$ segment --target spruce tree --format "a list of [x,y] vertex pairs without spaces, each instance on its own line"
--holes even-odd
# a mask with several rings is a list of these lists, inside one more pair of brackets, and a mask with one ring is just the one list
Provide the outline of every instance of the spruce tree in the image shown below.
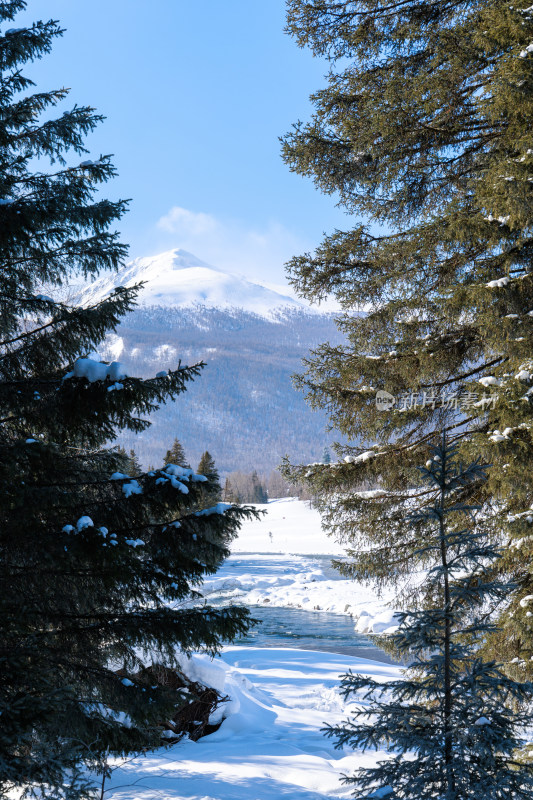
[[210,478],[219,483],[219,474],[214,461],[209,451],[205,451],[202,456],[199,463],[196,472]]
[[464,485],[478,485],[485,477],[485,468],[476,461],[465,467],[457,462],[457,447],[448,447],[443,436],[442,445],[432,448],[431,457],[421,472],[433,496],[432,503],[411,515],[411,537],[419,542],[420,555],[429,567],[419,593],[426,597],[425,608],[399,614],[399,630],[392,637],[394,646],[410,665],[401,678],[385,684],[351,672],[343,677],[342,690],[345,697],[357,695],[358,702],[365,698],[371,702],[340,725],[326,728],[326,734],[336,738],[338,748],[346,745],[366,749],[388,748],[392,756],[372,767],[360,769],[357,774],[344,779],[354,786],[356,798],[383,798],[409,800],[481,800],[524,800],[533,798],[532,766],[519,767],[515,755],[520,743],[520,731],[529,721],[529,713],[518,710],[532,699],[532,683],[516,681],[503,674],[494,662],[482,662],[477,651],[479,639],[487,631],[486,608],[489,597],[505,597],[509,588],[503,581],[486,581],[483,576],[484,566],[500,557],[484,527],[475,519],[476,507],[458,502],[457,496]]
[[[445,430],[466,460],[475,453],[494,465],[480,497],[486,522],[507,550],[495,567],[513,576],[517,587],[511,602],[498,605],[503,631],[491,639],[492,652],[523,659],[522,669],[533,670],[533,619],[519,603],[533,593],[533,575],[527,566],[533,554],[533,495],[532,458],[533,363],[531,359],[533,328],[533,148],[530,140],[533,105],[533,11],[493,0],[443,3],[412,0],[395,4],[348,0],[288,0],[288,31],[300,45],[329,61],[327,85],[312,96],[315,111],[310,121],[298,123],[283,140],[283,155],[291,170],[311,177],[322,192],[334,195],[349,217],[346,226],[327,235],[315,252],[293,258],[288,267],[295,289],[312,301],[332,293],[343,306],[339,324],[347,339],[342,346],[322,345],[312,353],[300,382],[313,406],[324,408],[346,444],[338,444],[339,463],[292,470],[293,479],[308,482],[321,507],[324,525],[353,549],[352,575],[394,580],[410,570],[403,520],[418,464],[436,430]],[[380,486],[379,492],[356,492],[361,485]],[[472,487],[461,489],[466,503]]]
[[209,451],[204,451],[197,468],[197,473],[206,477],[209,483],[209,488],[206,492],[206,496],[205,501],[206,505],[212,505],[218,503],[222,498],[222,491],[220,483],[220,477],[214,461]]
[[140,474],[143,470],[137,454],[132,447],[129,452],[129,471],[134,475]]
[[179,440],[176,437],[171,447],[166,453],[164,459],[164,464],[175,464],[186,467],[190,467],[186,458],[184,449]]
[[88,358],[134,302],[137,289],[116,289],[106,300],[85,309],[60,301],[61,289],[73,275],[91,276],[122,265],[126,251],[112,227],[125,211],[125,202],[104,200],[97,191],[115,172],[109,156],[87,160],[82,140],[102,119],[89,107],[78,106],[54,116],[54,109],[66,98],[66,90],[37,92],[21,71],[23,64],[46,55],[62,30],[56,21],[38,22],[28,27],[8,28],[9,23],[25,6],[24,0],[3,0],[0,7],[0,404],[0,797],[31,791],[46,797],[68,796],[71,800],[89,792],[83,767],[98,764],[105,753],[126,753],[159,743],[158,722],[167,719],[177,700],[164,689],[143,686],[115,672],[119,667],[131,675],[146,661],[158,660],[172,665],[176,651],[199,649],[214,653],[223,641],[246,631],[248,615],[244,608],[212,608],[192,603],[204,576],[215,571],[229,551],[228,545],[248,511],[222,504],[203,509],[208,480],[179,464],[129,476],[125,456],[107,446],[119,430],[142,431],[148,426],[145,416],[161,404],[178,396],[199,373],[202,365],[179,368],[146,380],[131,377],[120,363],[107,364]]

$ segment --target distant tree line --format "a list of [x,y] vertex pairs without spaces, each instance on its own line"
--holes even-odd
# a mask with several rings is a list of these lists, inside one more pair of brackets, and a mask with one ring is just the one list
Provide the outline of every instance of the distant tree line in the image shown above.
[[272,470],[268,476],[259,476],[255,470],[251,473],[246,473],[242,471],[235,471],[229,474],[224,484],[224,501],[238,503],[266,503],[270,499],[285,497],[296,497],[302,500],[311,500],[311,495],[307,489],[300,484],[294,485],[287,482],[278,470]]
[[[252,503],[261,504],[267,503],[269,499],[274,499],[284,497],[296,497],[302,500],[311,500],[312,496],[307,488],[300,484],[293,484],[286,481],[278,470],[272,470],[267,476],[259,474],[256,469],[249,472],[242,470],[234,470],[222,481],[214,460],[209,451],[205,451],[196,469],[197,473],[204,475],[215,484],[223,486],[223,490],[211,498],[214,504],[220,500],[231,503],[244,504]],[[163,460],[165,465],[174,464],[187,468],[191,467],[183,445],[176,437],[171,446],[166,452]],[[134,450],[130,449],[128,454],[123,448],[119,448],[120,453],[128,460],[132,474],[136,474],[136,470],[141,471],[138,458]],[[329,463],[332,459],[326,447],[323,456],[324,463]]]

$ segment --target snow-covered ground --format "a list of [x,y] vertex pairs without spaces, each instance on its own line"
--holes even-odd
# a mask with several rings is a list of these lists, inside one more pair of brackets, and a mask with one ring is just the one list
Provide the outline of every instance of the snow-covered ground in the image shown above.
[[123,764],[119,761],[112,763],[112,776],[106,785],[106,797],[116,800],[278,800],[285,797],[294,800],[320,800],[350,797],[352,791],[340,782],[341,774],[352,774],[359,767],[371,764],[387,755],[382,752],[364,753],[334,750],[332,741],[324,737],[320,730],[325,723],[334,724],[344,718],[349,709],[338,693],[339,675],[349,669],[371,675],[377,680],[387,680],[398,675],[399,668],[381,663],[328,653],[290,649],[270,649],[246,647],[227,647],[222,658],[211,663],[201,656],[194,657],[195,679],[202,678],[204,663],[206,668],[205,681],[212,683],[231,697],[227,718],[216,732],[195,742],[184,741]]
[[256,508],[267,512],[261,520],[245,523],[232,547],[232,555],[214,577],[205,581],[203,592],[205,596],[221,595],[247,605],[263,605],[300,608],[311,611],[326,611],[353,616],[355,631],[381,633],[394,627],[394,610],[388,605],[393,595],[378,596],[369,586],[359,585],[348,579],[341,579],[325,556],[342,557],[343,549],[324,533],[321,527],[319,514],[307,503],[289,498],[269,502]]
[[[382,662],[329,652],[274,647],[226,646],[221,658],[211,660],[205,655],[195,655],[188,663],[183,656],[183,666],[194,681],[213,686],[231,699],[216,711],[223,723],[216,732],[195,742],[186,740],[138,758],[114,762],[104,797],[116,800],[277,800],[284,797],[294,800],[321,800],[350,797],[352,791],[341,783],[341,776],[385,757],[386,753],[338,751],[320,730],[326,724],[337,724],[351,709],[339,695],[339,675],[351,669],[384,681],[399,675],[399,668]],[[245,524],[233,546],[232,556],[218,575],[206,582],[204,594],[237,599],[246,604],[298,607],[319,615],[320,609],[354,615],[356,626],[382,630],[393,624],[392,611],[368,589],[337,578],[326,556],[342,555],[342,550],[322,532],[318,513],[297,500],[277,500],[260,507],[268,512],[261,520]]]

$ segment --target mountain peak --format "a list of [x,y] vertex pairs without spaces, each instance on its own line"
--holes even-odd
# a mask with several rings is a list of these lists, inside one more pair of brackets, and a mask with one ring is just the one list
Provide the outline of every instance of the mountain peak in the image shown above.
[[171,269],[179,269],[195,267],[202,267],[217,271],[218,269],[196,257],[195,255],[181,248],[175,248],[152,257],[145,257],[134,259],[133,263],[140,263],[155,262],[172,265]]
[[142,281],[146,284],[138,295],[138,305],[142,307],[154,306],[172,308],[202,306],[224,309],[238,308],[262,316],[271,317],[274,311],[285,308],[308,309],[304,303],[290,296],[288,287],[286,295],[259,283],[255,283],[238,274],[224,271],[208,264],[182,248],[176,248],[157,255],[134,259],[113,275],[104,275],[84,288],[78,299],[82,304],[92,304],[102,299],[118,286],[131,286]]

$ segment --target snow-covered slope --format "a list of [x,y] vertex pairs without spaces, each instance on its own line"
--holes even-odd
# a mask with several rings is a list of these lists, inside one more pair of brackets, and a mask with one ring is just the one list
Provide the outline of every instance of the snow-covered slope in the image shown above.
[[[227,715],[218,731],[195,742],[185,739],[169,747],[147,752],[135,758],[108,758],[109,775],[104,794],[110,800],[338,800],[353,798],[353,787],[342,785],[342,775],[352,775],[358,769],[372,767],[389,756],[384,750],[351,750],[347,747],[336,750],[332,741],[325,738],[321,730],[325,724],[338,725],[350,714],[371,704],[369,699],[361,696],[344,700],[339,691],[339,675],[348,670],[371,677],[379,683],[401,678],[400,668],[362,658],[293,648],[265,648],[231,646],[225,649],[223,656],[212,661],[205,655],[194,655],[189,664],[197,681],[217,684],[230,700],[220,706],[220,713]],[[375,793],[374,798],[386,796]]]
[[129,287],[142,281],[146,283],[138,298],[139,306],[156,306],[170,308],[202,306],[221,309],[239,308],[252,313],[267,317],[280,308],[304,309],[308,307],[298,300],[262,285],[254,283],[239,275],[223,271],[207,264],[183,249],[174,249],[155,256],[138,258],[130,262],[116,274],[103,276],[84,289],[78,299],[83,304],[91,304],[105,297],[114,287],[121,286]]

